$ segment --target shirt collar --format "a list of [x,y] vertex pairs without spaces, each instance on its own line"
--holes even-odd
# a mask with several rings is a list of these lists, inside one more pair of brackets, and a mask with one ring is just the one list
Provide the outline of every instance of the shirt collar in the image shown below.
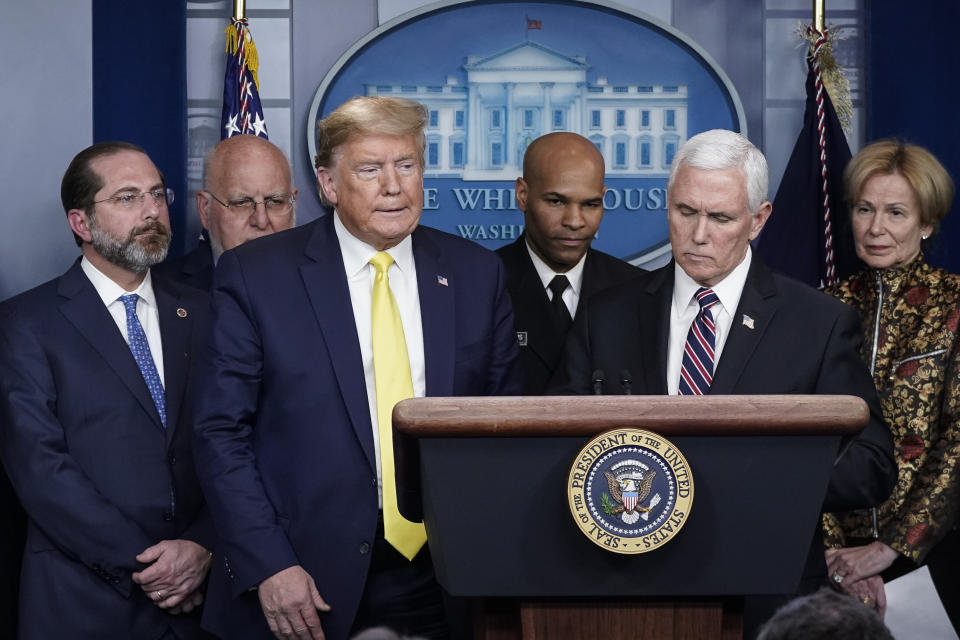
[[[334,227],[341,250],[342,257],[346,274],[349,279],[357,275],[366,268],[370,260],[379,250],[357,238],[347,230],[340,219],[339,213],[335,211],[334,218]],[[394,258],[394,262],[401,272],[411,273],[414,263],[411,235],[407,235],[399,244],[385,251]]]
[[574,293],[579,296],[583,278],[583,273],[587,252],[583,255],[576,265],[572,267],[566,272],[561,274],[553,271],[532,249],[528,241],[525,241],[525,246],[544,289],[548,288],[550,283],[556,275],[562,275],[566,276]]
[[[737,308],[745,284],[752,258],[752,249],[748,246],[746,253],[740,264],[721,281],[712,287],[709,287],[717,296],[724,310],[732,316]],[[696,292],[702,286],[695,281],[681,268],[679,264],[675,263],[675,275],[673,301],[675,313],[680,314],[686,307],[692,303]]]
[[156,301],[152,285],[151,270],[147,271],[146,275],[138,287],[132,291],[127,291],[111,279],[90,262],[84,256],[81,260],[81,267],[85,274],[92,283],[105,306],[108,306],[124,295],[135,293],[149,306],[156,307]]

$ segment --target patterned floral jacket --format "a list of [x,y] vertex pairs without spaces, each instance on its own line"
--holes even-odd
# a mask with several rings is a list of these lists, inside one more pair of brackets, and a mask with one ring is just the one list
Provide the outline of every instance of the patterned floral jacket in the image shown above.
[[957,471],[960,458],[960,343],[957,330],[960,317],[960,276],[927,265],[921,255],[904,268],[863,271],[826,291],[859,310],[866,338],[862,353],[872,372],[885,416],[894,438],[899,477],[891,496],[877,509],[824,516],[825,540],[830,547],[845,546],[845,536],[875,537],[903,555],[920,564],[931,548],[956,524],[960,507],[960,478]]

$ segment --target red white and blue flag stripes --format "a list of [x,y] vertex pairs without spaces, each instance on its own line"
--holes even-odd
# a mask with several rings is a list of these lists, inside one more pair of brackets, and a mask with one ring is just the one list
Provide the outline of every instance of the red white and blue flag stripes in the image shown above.
[[716,332],[714,319],[710,309],[720,300],[711,289],[701,288],[694,294],[700,306],[700,311],[691,326],[685,343],[682,361],[680,381],[678,395],[705,395],[709,392],[714,371],[715,353],[715,338]]
[[247,26],[247,20],[233,18],[233,22],[226,30],[226,45],[227,61],[225,73],[221,128],[221,140],[235,135],[250,134],[268,138],[261,102],[259,97],[257,72],[258,58],[252,37]]

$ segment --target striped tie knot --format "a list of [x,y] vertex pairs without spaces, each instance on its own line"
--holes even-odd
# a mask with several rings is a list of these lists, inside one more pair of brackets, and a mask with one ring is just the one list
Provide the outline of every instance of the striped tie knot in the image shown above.
[[719,298],[712,289],[704,288],[700,287],[695,294],[695,297],[701,309],[701,312],[706,311],[719,302]]

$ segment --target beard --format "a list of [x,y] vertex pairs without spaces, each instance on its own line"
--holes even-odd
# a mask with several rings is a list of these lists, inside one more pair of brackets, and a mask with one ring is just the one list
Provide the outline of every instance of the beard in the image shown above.
[[[95,218],[91,217],[89,223],[92,244],[97,253],[112,264],[137,274],[145,273],[149,268],[161,262],[166,256],[171,240],[169,230],[157,220],[150,221],[131,230],[125,239],[115,237],[99,226]],[[151,231],[153,235],[139,236]]]

